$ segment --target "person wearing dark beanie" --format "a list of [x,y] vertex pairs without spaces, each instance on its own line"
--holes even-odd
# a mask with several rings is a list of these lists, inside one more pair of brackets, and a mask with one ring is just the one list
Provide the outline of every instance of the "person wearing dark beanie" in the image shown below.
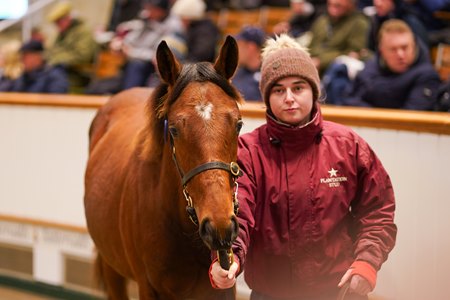
[[345,291],[349,294],[345,299],[362,300],[376,287],[377,273],[395,245],[397,228],[394,222],[395,198],[390,178],[381,162],[366,141],[346,126],[323,120],[320,107],[320,78],[309,53],[286,34],[267,41],[263,49],[260,88],[266,107],[266,123],[252,131],[239,137],[238,162],[244,174],[238,179],[239,221],[239,235],[232,247],[234,258],[229,270],[222,269],[217,261],[213,260],[209,274],[212,287],[220,289],[230,288],[235,284],[237,275],[244,270],[245,281],[251,290],[251,300],[285,300],[289,299],[332,300]]

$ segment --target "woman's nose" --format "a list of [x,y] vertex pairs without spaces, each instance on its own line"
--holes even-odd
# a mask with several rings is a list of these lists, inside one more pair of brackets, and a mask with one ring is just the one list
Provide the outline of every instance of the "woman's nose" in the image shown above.
[[287,88],[286,91],[286,99],[284,100],[289,101],[293,101],[294,99],[294,94],[293,94],[291,89],[289,88]]

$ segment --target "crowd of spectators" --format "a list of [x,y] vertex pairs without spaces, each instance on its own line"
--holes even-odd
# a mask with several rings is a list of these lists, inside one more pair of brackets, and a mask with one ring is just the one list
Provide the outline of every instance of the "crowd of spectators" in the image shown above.
[[[106,27],[112,37],[106,41],[95,40],[94,32],[82,18],[76,15],[70,1],[64,0],[57,3],[46,16],[46,20],[57,28],[58,34],[53,45],[47,45],[41,32],[34,31],[31,39],[21,44],[14,41],[0,49],[0,91],[12,91],[62,93],[111,94],[136,86],[155,86],[159,80],[155,70],[155,51],[161,41],[165,40],[182,63],[215,60],[217,47],[223,39],[223,35],[216,21],[210,18],[208,11],[226,8],[235,9],[257,8],[263,6],[282,6],[291,10],[291,17],[276,24],[271,32],[265,32],[263,27],[253,25],[244,27],[235,37],[238,42],[240,53],[239,67],[232,81],[247,101],[260,101],[259,83],[261,59],[261,48],[268,37],[287,33],[308,49],[322,79],[321,96],[325,104],[366,106],[426,110],[446,110],[446,106],[441,103],[448,93],[448,78],[441,78],[432,62],[430,50],[440,43],[449,44],[450,36],[449,22],[435,17],[436,11],[450,11],[450,0],[288,0],[284,1],[238,0],[209,1],[205,0],[142,0],[114,1],[109,23]],[[110,51],[121,54],[125,63],[112,78],[96,78],[93,68],[100,51]]]

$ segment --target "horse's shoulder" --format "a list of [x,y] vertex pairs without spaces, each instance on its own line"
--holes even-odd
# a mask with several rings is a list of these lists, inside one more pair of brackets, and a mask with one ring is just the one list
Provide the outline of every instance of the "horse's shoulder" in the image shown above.
[[133,123],[137,126],[142,126],[138,124],[143,123],[145,110],[147,109],[145,107],[152,93],[153,89],[147,88],[134,88],[124,91],[112,96],[98,111],[93,121],[92,121],[89,133],[90,139],[90,147],[91,149],[113,124],[117,124],[119,123],[124,124],[121,126],[127,126]]

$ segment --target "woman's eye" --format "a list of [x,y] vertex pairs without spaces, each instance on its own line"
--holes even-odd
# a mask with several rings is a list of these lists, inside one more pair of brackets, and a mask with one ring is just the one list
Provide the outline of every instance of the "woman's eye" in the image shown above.
[[284,91],[281,89],[275,89],[274,88],[273,93],[278,94],[280,94]]

